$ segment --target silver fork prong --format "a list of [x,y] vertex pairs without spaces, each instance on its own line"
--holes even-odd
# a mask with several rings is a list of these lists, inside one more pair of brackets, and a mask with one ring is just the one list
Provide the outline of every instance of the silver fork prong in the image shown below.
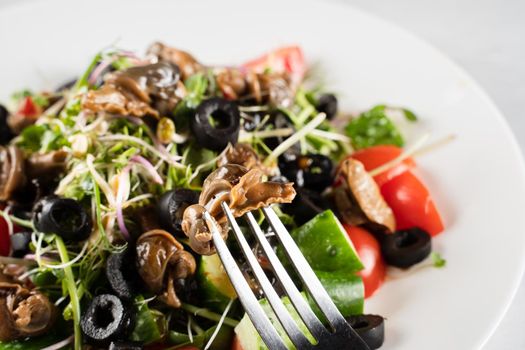
[[230,252],[215,223],[207,211],[203,213],[208,227],[212,235],[214,244],[217,252],[235,290],[245,310],[262,339],[269,349],[287,350],[286,346],[267,316],[256,298],[242,273]]
[[355,340],[356,350],[361,344],[364,349],[369,348],[359,336],[349,325],[341,314],[324,288],[295,242],[274,211],[267,207],[262,209],[264,214],[280,241],[291,262],[294,266],[299,276],[303,281],[311,296],[336,332],[338,331],[349,332]]
[[222,206],[234,234],[248,263],[251,268],[253,273],[260,285],[269,303],[288,336],[298,349],[308,349],[314,347],[298,327],[276,292],[256,258],[227,204],[223,201]]
[[325,327],[313,312],[311,308],[300,292],[297,288],[279,259],[259,226],[252,213],[249,212],[245,215],[249,226],[256,237],[264,252],[277,277],[303,321],[315,338],[319,339],[324,336],[328,336],[329,333]]

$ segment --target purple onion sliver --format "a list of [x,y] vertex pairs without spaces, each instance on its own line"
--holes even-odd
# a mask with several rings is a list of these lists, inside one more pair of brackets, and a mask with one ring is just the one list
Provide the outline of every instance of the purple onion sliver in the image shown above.
[[[128,241],[130,240],[130,235],[125,224],[125,220],[124,219],[122,205],[123,197],[120,193],[120,186],[122,186],[122,182],[121,184],[119,180],[119,189],[117,193],[116,204],[115,202],[116,210],[116,216],[118,225],[121,232],[124,238]],[[127,165],[122,171],[123,174],[128,173],[130,169]]]
[[161,185],[163,184],[163,180],[155,168],[148,160],[143,157],[139,155],[134,155],[136,156],[131,157],[131,161],[138,163],[144,166],[150,175],[154,180],[156,182]]

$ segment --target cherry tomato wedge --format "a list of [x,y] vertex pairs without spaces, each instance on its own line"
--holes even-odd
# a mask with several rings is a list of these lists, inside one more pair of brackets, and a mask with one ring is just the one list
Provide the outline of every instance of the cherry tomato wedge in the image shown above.
[[21,103],[18,112],[20,115],[28,117],[32,117],[36,116],[40,114],[40,107],[36,105],[32,98],[28,96],[24,98],[24,99]]
[[278,72],[280,73],[285,72],[290,74],[294,80],[301,80],[306,72],[306,65],[302,49],[298,46],[286,46],[278,49],[261,56],[253,60],[246,62],[241,66],[245,69],[252,70],[258,73],[263,73],[266,69],[270,69],[273,72]]
[[381,286],[385,278],[386,270],[386,266],[381,255],[380,245],[374,237],[369,232],[362,228],[344,224],[345,229],[356,250],[357,253],[365,268],[358,273],[362,277],[365,291],[365,298],[367,298],[374,294],[377,289]]
[[[4,218],[0,215],[0,256],[8,256],[10,252],[10,244],[11,246],[10,240],[9,231],[7,223]],[[0,206],[0,209],[3,209],[3,206]]]
[[[388,162],[393,160],[401,155],[403,151],[402,148],[392,145],[378,145],[357,151],[350,156],[352,158],[362,162],[366,170],[370,171]],[[415,167],[415,163],[412,157],[408,157],[397,165],[375,176],[374,179],[380,187],[397,176]]]
[[418,227],[428,232],[432,237],[445,230],[439,213],[426,187],[412,172],[406,172],[385,183],[381,188],[381,192],[385,200],[393,211],[395,216],[398,230],[414,227]]
[[231,350],[243,350],[243,349],[239,341],[237,336],[235,336],[232,342]]

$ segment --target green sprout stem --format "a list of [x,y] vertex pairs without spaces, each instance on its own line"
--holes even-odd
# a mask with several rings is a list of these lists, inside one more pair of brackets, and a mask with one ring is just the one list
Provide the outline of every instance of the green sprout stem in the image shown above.
[[[216,313],[209,310],[205,308],[201,308],[187,303],[182,303],[182,309],[194,315],[209,319],[210,320],[218,322],[221,320],[222,315]],[[225,317],[223,323],[231,327],[235,327],[238,325],[239,321],[231,318]]]
[[[76,287],[75,280],[71,266],[64,267],[64,272],[65,280],[69,295],[72,308],[74,328],[74,339],[75,337],[74,346],[75,350],[82,350],[82,338],[80,326],[80,305],[77,288]],[[55,241],[59,255],[63,264],[67,264],[69,261],[69,255],[65,244],[61,237],[55,235]]]

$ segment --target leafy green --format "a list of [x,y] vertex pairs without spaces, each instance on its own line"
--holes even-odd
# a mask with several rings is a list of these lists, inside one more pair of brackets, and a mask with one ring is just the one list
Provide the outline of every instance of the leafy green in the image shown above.
[[155,312],[155,310],[150,309],[142,296],[138,296],[135,300],[139,305],[137,314],[135,327],[130,337],[131,340],[138,341],[148,344],[156,341],[162,338],[164,332],[163,328],[164,320],[164,316],[159,312]]
[[20,140],[18,144],[20,147],[33,152],[39,151],[46,152],[59,149],[63,146],[68,144],[68,143],[59,127],[56,125],[45,124],[47,125],[34,125],[27,127],[22,131]]
[[[59,339],[56,335],[52,334],[48,334],[40,337],[24,339],[25,340],[19,340],[8,342],[0,342],[0,350],[39,350],[63,340],[64,339]],[[61,349],[72,349],[68,346]]]
[[[169,336],[169,341],[173,344],[178,346],[169,349],[175,349],[189,345],[196,347],[200,349],[204,348],[209,341],[215,330],[217,326],[213,326],[200,335],[193,335],[193,342],[191,342],[189,336],[185,334],[173,331],[170,331]],[[233,329],[230,327],[223,324],[220,329],[217,335],[214,339],[213,342],[209,348],[211,350],[218,350],[225,349],[229,348],[233,334]]]
[[442,268],[446,266],[446,262],[447,262],[440,254],[436,252],[432,252],[431,255],[432,263],[434,267],[438,268]]
[[412,122],[414,122],[418,120],[418,118],[415,113],[414,113],[410,110],[405,108],[401,108],[401,110],[404,114],[406,119]]
[[363,113],[356,118],[351,120],[346,127],[346,134],[352,139],[352,143],[355,149],[359,149],[366,148],[371,146],[388,144],[402,147],[404,144],[404,139],[392,121],[386,116],[386,105],[379,105],[374,107],[370,110]]
[[184,130],[188,128],[189,124],[189,118],[200,103],[204,99],[209,83],[208,77],[203,73],[196,73],[186,79],[184,83],[187,93],[183,100],[178,103],[173,113],[175,117],[175,122],[177,130]]

